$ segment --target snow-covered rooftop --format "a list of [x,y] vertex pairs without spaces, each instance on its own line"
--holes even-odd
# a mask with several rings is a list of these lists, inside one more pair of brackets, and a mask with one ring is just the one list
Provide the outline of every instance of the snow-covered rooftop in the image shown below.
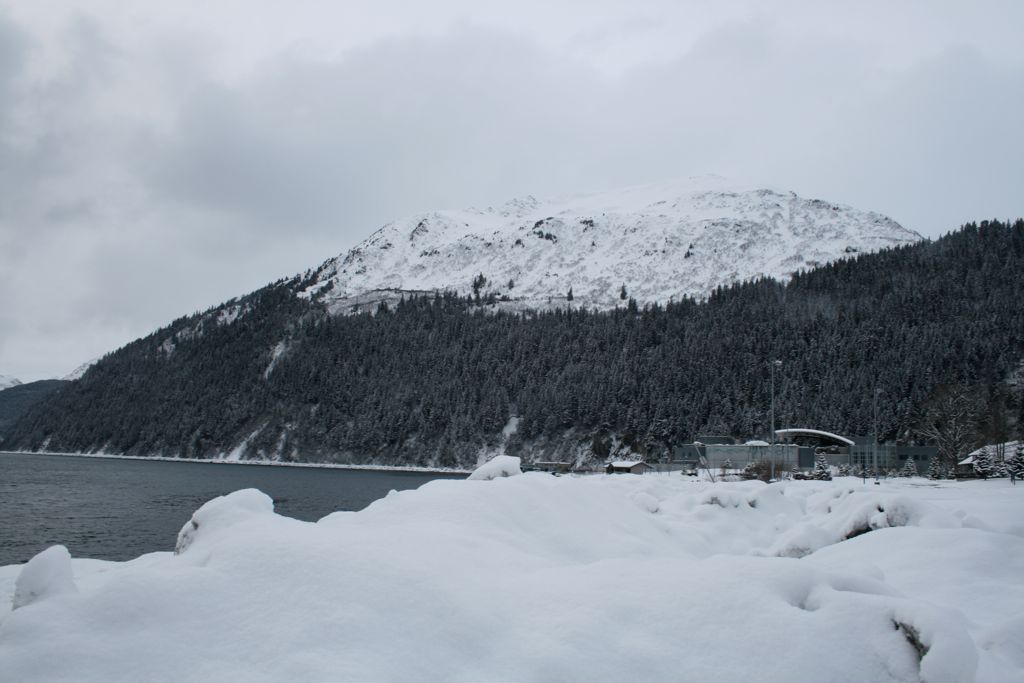
[[850,446],[854,446],[854,441],[846,437],[825,431],[813,429],[799,428],[794,428],[790,429],[780,429],[775,431],[776,435],[781,437],[788,436],[800,436],[800,435],[821,437],[826,438],[840,442]]

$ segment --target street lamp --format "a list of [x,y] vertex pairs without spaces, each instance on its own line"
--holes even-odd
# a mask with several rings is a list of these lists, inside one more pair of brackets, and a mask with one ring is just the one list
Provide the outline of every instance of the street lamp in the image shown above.
[[878,472],[878,461],[877,457],[878,433],[877,426],[878,418],[877,399],[882,390],[876,386],[873,393],[873,425],[872,448],[872,453],[873,467],[875,471],[875,479],[877,484],[879,479]]
[[779,360],[773,360],[770,362],[771,372],[771,383],[770,394],[771,398],[770,407],[770,440],[771,468],[771,479],[775,478],[774,468],[775,462],[775,371],[776,367],[781,367],[783,361]]

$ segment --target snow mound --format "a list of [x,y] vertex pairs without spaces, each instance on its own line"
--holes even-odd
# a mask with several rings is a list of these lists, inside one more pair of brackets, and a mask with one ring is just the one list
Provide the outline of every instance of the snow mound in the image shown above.
[[967,631],[966,621],[960,613],[925,605],[916,605],[910,610],[907,605],[899,605],[894,611],[893,617],[895,626],[915,649],[920,658],[919,664],[921,679],[926,683],[957,683],[974,680],[978,662],[978,652]]
[[498,455],[479,467],[470,474],[468,479],[473,480],[492,480],[498,478],[508,477],[522,474],[521,467],[521,461],[519,457],[503,455]]
[[76,592],[71,563],[71,555],[64,545],[54,545],[40,552],[28,561],[17,577],[11,609],[15,610],[57,595]]
[[810,496],[805,503],[810,516],[779,536],[767,553],[780,556],[801,557],[827,546],[879,529],[904,526],[949,527],[962,527],[962,522],[953,516],[925,503],[916,502],[903,495],[885,494],[858,491],[852,488],[837,489]]
[[212,500],[206,503],[197,510],[179,532],[175,549],[175,554],[181,554],[194,544],[200,536],[207,537],[218,534],[240,522],[248,520],[255,516],[269,515],[273,513],[273,501],[269,496],[255,489],[244,489]]

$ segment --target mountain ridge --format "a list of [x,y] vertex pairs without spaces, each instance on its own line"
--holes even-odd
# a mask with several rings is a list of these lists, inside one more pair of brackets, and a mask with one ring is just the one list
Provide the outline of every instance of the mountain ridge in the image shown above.
[[[397,306],[333,316],[322,302],[295,296],[313,283],[310,275],[279,281],[217,308],[183,318],[104,357],[82,376],[28,409],[4,435],[3,448],[18,450],[453,467],[466,467],[498,451],[527,458],[592,463],[612,455],[663,458],[675,446],[701,434],[766,435],[769,424],[770,359],[782,360],[774,393],[777,425],[810,425],[840,434],[878,433],[883,439],[909,439],[950,389],[969,397],[975,415],[1010,414],[1006,424],[1024,425],[1024,397],[1007,382],[1018,376],[1024,360],[1024,302],[1019,295],[1019,275],[1024,257],[1024,220],[1011,225],[994,222],[968,225],[944,237],[839,261],[796,275],[787,283],[764,279],[716,290],[705,302],[688,299],[663,306],[627,306],[602,313],[572,308],[524,314],[496,311],[453,293],[407,298]],[[878,422],[872,418],[876,394]]]
[[410,293],[452,292],[458,295],[483,294],[502,302],[505,308],[545,309],[566,304],[607,311],[632,298],[641,306],[686,298],[705,298],[718,287],[762,277],[784,280],[794,273],[848,256],[921,241],[923,237],[881,214],[763,186],[735,184],[713,175],[544,201],[529,196],[508,201],[497,208],[434,211],[416,214],[384,225],[357,246],[319,266],[303,295],[323,300],[334,313],[357,310]]

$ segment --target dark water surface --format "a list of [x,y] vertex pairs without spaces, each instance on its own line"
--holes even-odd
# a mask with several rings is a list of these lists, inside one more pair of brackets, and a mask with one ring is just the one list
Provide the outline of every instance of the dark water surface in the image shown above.
[[244,488],[256,488],[273,497],[278,514],[312,522],[336,510],[360,510],[392,490],[414,489],[432,479],[465,475],[377,471],[73,457],[0,452],[0,566],[23,562],[52,544],[64,544],[73,556],[125,561],[151,551],[173,550],[178,531],[196,509],[211,498]]

